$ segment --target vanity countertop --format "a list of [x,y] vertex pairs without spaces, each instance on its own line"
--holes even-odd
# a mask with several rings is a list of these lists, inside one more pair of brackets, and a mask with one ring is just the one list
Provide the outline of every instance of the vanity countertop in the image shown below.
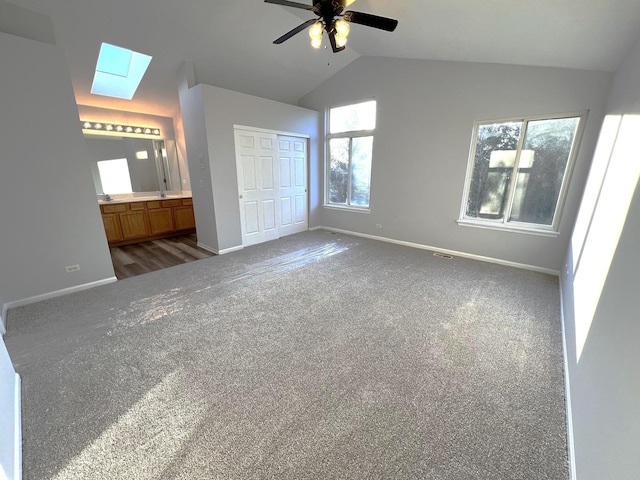
[[130,196],[122,197],[118,196],[110,200],[104,200],[103,195],[99,195],[97,200],[100,205],[107,204],[114,204],[129,203],[146,201],[163,200],[179,199],[192,198],[191,194],[186,192],[181,194],[166,194],[163,198],[158,194],[154,194],[135,196]]

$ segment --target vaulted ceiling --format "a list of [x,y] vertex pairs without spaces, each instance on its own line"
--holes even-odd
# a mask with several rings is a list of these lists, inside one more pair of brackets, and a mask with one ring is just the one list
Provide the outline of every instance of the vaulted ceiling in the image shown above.
[[[11,3],[50,15],[58,44],[65,51],[78,104],[170,116],[179,113],[176,72],[184,59],[194,62],[196,81],[289,103],[293,103],[360,56],[376,56],[563,67],[613,72],[640,34],[640,2],[636,0],[544,0],[531,1],[495,0],[355,0],[350,9],[399,19],[399,27],[392,33],[353,24],[347,50],[336,54],[325,49],[313,50],[305,31],[281,45],[271,44],[274,39],[314,15],[304,10],[264,3],[259,0],[7,0]],[[153,60],[133,100],[117,100],[89,94],[99,48],[103,41],[151,55]]]

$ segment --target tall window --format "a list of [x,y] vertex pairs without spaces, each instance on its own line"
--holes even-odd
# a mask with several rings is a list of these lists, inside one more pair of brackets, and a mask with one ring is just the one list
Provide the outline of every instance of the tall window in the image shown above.
[[568,175],[577,150],[577,138],[584,119],[582,116],[534,117],[498,122],[483,122],[476,124],[469,163],[460,223],[473,223],[524,230],[557,231],[561,206],[568,183]]
[[361,103],[333,108],[329,109],[329,133],[327,137],[328,162],[327,171],[327,204],[368,209],[370,201],[370,189],[373,143],[373,134],[376,123],[376,101],[368,101]]

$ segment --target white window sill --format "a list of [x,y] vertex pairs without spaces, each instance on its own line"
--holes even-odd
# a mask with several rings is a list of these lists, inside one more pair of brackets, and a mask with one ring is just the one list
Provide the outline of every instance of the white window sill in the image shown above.
[[552,230],[509,224],[490,222],[478,220],[466,219],[460,219],[456,221],[460,226],[480,228],[526,234],[550,237],[559,237],[560,232]]
[[345,211],[351,212],[368,214],[370,213],[370,209],[366,208],[349,206],[344,206],[332,204],[324,204],[323,207],[330,210]]

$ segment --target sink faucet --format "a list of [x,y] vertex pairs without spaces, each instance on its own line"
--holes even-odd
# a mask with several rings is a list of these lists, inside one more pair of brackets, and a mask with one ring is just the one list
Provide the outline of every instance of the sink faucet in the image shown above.
[[163,191],[161,191],[159,196],[161,197],[159,198],[165,198],[166,196],[165,192]]
[[104,194],[104,201],[111,201],[112,199],[112,197],[108,194]]

